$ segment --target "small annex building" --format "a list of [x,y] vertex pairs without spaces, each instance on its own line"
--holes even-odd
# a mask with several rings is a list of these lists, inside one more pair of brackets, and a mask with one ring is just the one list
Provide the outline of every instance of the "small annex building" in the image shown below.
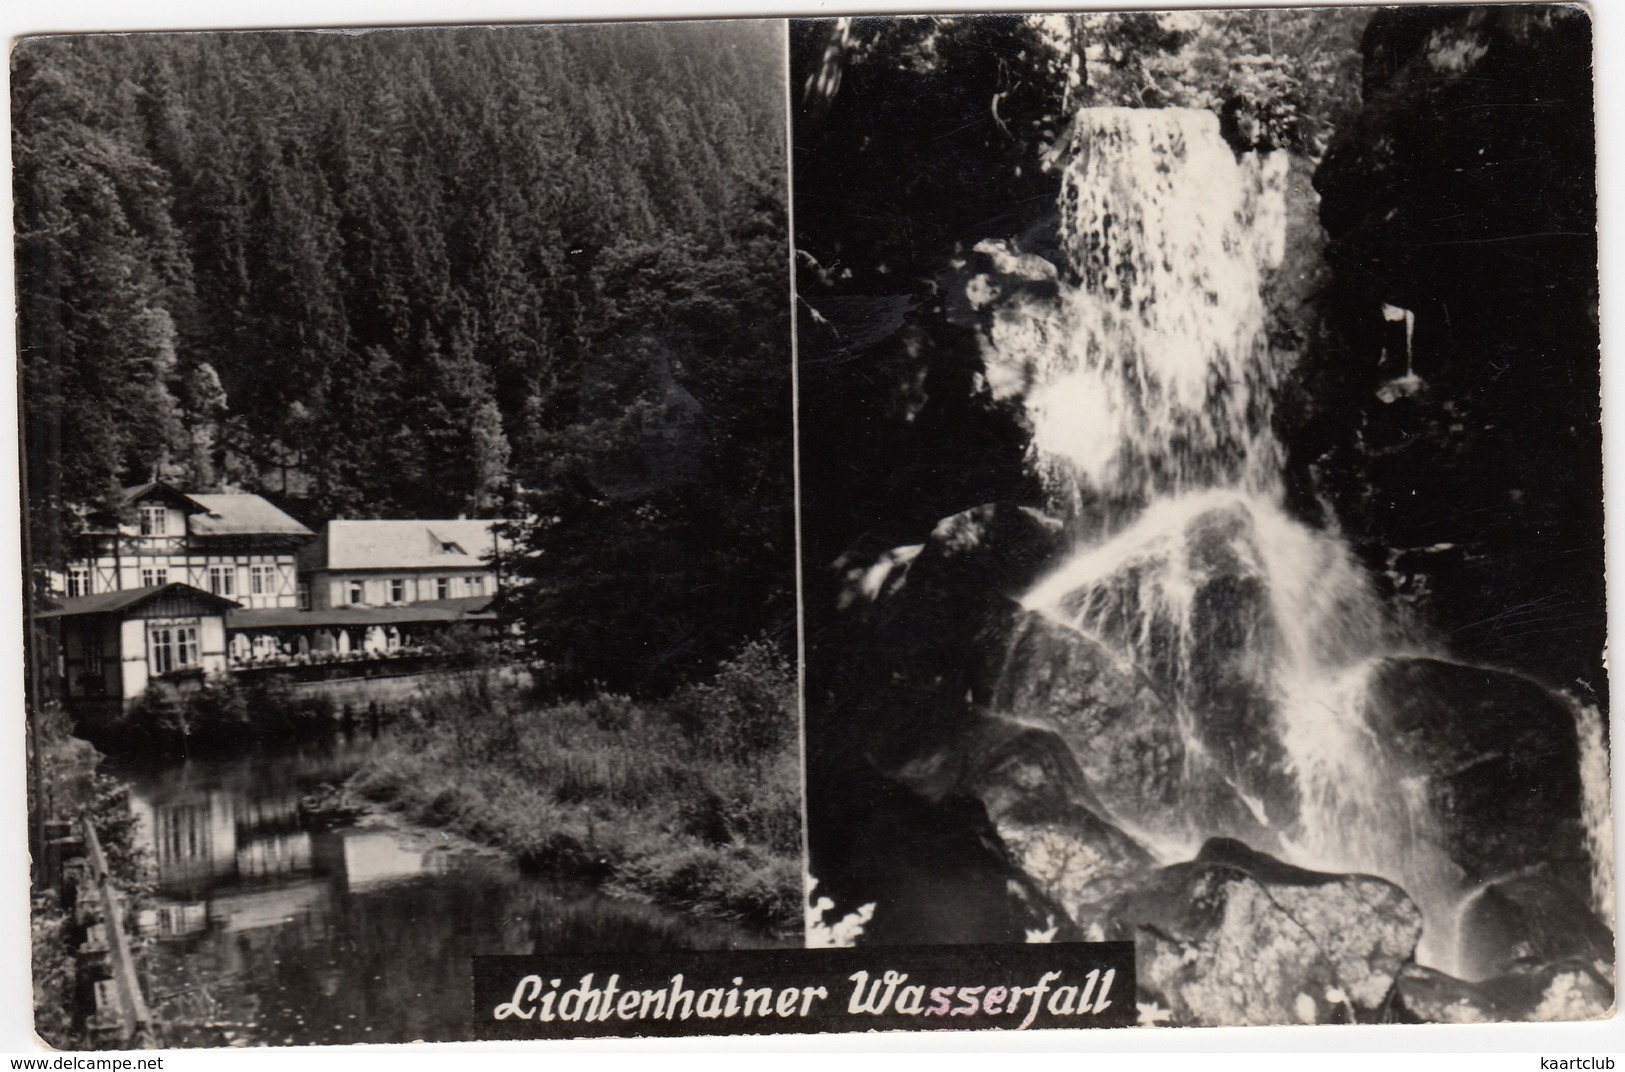
[[35,621],[55,638],[60,656],[61,692],[68,705],[83,717],[115,719],[155,681],[164,681],[182,691],[199,686],[208,675],[224,673],[228,666],[225,615],[240,604],[179,581],[162,585],[114,591],[60,600],[56,606],[35,613]]
[[410,520],[330,520],[298,554],[302,608],[315,612],[340,608],[385,608],[476,599],[488,601],[499,592],[503,559],[511,555],[511,542],[500,533],[501,520]]

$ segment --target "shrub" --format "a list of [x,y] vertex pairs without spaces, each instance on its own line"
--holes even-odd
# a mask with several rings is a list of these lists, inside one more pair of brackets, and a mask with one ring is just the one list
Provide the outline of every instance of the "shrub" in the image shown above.
[[134,734],[166,740],[172,740],[186,737],[190,731],[189,714],[181,693],[167,682],[153,682],[130,707],[127,717],[127,725]]
[[710,682],[689,686],[676,695],[674,712],[682,728],[706,750],[737,762],[750,762],[771,755],[795,738],[797,727],[795,703],[796,681],[793,665],[779,648],[764,637],[746,643],[734,658],[722,664]]

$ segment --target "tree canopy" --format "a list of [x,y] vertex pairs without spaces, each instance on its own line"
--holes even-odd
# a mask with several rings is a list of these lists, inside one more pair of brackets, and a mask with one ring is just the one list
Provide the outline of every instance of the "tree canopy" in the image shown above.
[[[788,601],[792,549],[782,30],[767,22],[371,31],[115,35],[26,39],[13,51],[15,204],[27,485],[36,561],[59,564],[73,527],[120,485],[161,476],[193,488],[233,487],[264,494],[313,525],[333,517],[537,517],[518,567],[548,600],[518,602],[550,641],[547,620],[581,621],[611,597],[652,618],[702,619],[668,661],[685,669],[717,655],[721,630],[759,630]],[[569,637],[587,672],[600,676],[626,642],[606,634]]]

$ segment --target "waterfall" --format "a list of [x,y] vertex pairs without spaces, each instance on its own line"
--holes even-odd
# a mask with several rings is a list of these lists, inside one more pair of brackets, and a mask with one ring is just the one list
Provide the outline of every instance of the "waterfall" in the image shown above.
[[1144,503],[1150,496],[1231,484],[1268,493],[1279,479],[1280,453],[1269,427],[1271,401],[1281,373],[1263,342],[1265,311],[1258,285],[1261,270],[1280,263],[1285,239],[1286,154],[1248,155],[1239,165],[1208,111],[1086,108],[1074,122],[1074,153],[1062,175],[1061,241],[1076,284],[1063,289],[1058,311],[1027,301],[1006,306],[996,317],[987,354],[991,382],[1022,393],[1033,428],[1033,461],[1059,503],[1075,506],[1081,493]]
[[[1409,653],[1355,556],[1336,534],[1312,529],[1289,517],[1282,502],[1283,453],[1271,427],[1273,399],[1288,369],[1267,343],[1262,277],[1283,260],[1285,153],[1236,155],[1222,140],[1215,115],[1195,110],[1084,109],[1074,122],[1059,204],[1062,264],[1058,290],[1015,292],[995,307],[983,349],[992,391],[1023,406],[1032,431],[1029,459],[1057,512],[1071,519],[1076,549],[1024,597],[1023,608],[1103,646],[1151,682],[1179,725],[1188,820],[1205,836],[1245,836],[1246,813],[1205,808],[1213,784],[1227,786],[1294,864],[1325,870],[1365,872],[1396,881],[1419,903],[1426,922],[1420,958],[1448,971],[1457,963],[1455,932],[1463,892],[1459,869],[1446,857],[1424,778],[1395,769],[1370,725],[1373,681],[1385,657]],[[1101,803],[1124,828],[1167,837],[1154,853],[1188,841],[1193,830],[1163,830],[1120,800]],[[1602,796],[1586,806],[1606,818],[1606,755],[1598,727],[1589,755]],[[1592,847],[1601,883],[1611,875],[1611,855]]]
[[1612,929],[1615,925],[1614,844],[1611,799],[1610,758],[1603,715],[1596,705],[1582,701],[1565,693],[1564,698],[1574,713],[1580,749],[1580,775],[1582,794],[1582,814],[1591,864],[1591,897],[1593,912]]

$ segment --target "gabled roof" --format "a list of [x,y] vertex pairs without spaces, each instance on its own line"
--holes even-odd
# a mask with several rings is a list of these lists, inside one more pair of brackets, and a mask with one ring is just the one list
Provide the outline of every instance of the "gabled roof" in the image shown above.
[[311,530],[259,495],[240,493],[236,494],[192,494],[187,497],[207,511],[192,518],[191,527],[195,534],[205,536],[250,534],[313,535]]
[[173,486],[161,481],[154,481],[121,489],[116,497],[116,504],[121,507],[132,505],[140,501],[152,499],[161,499],[189,514],[202,513],[206,508]]
[[236,602],[180,582],[173,582],[168,584],[116,591],[63,599],[57,607],[38,612],[35,618],[59,618],[125,612],[157,599],[179,596],[197,599],[221,613],[241,605]]
[[326,523],[318,539],[301,553],[300,568],[313,570],[384,569],[485,569],[494,553],[505,554],[511,552],[511,541],[493,536],[492,527],[507,523],[500,520],[410,520],[337,520]]
[[118,504],[125,507],[149,499],[161,499],[191,515],[190,527],[194,535],[204,536],[254,535],[261,534],[299,536],[314,535],[311,530],[259,495],[248,493],[186,493],[160,481],[120,489]]

